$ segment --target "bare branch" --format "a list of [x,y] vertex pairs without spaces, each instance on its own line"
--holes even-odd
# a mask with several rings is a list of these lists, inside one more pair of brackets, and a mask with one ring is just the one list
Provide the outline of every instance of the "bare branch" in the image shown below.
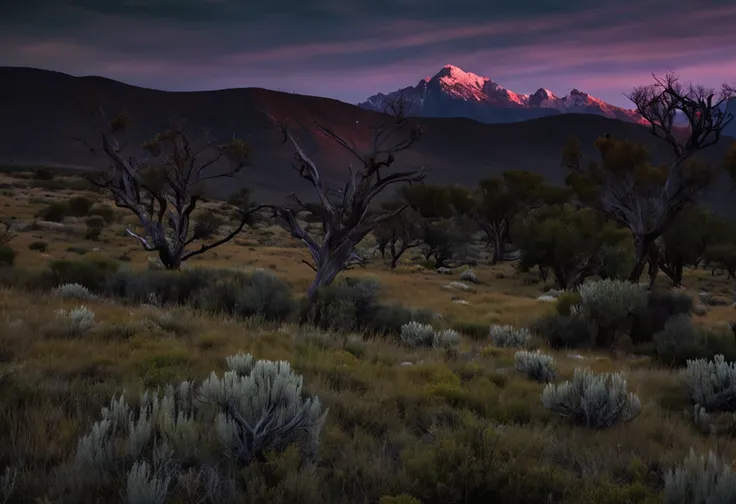
[[285,207],[274,207],[277,214],[283,220],[291,235],[305,243],[314,259],[317,275],[308,292],[308,296],[311,300],[318,288],[331,282],[339,272],[352,265],[365,263],[354,251],[354,247],[380,223],[399,214],[405,207],[371,216],[369,211],[372,201],[390,185],[421,182],[427,174],[425,169],[401,172],[382,177],[379,169],[391,167],[395,160],[395,153],[408,149],[421,137],[421,129],[411,126],[405,117],[396,115],[374,129],[374,139],[372,152],[361,154],[349,141],[336,131],[322,124],[317,124],[320,131],[349,152],[361,163],[358,168],[348,167],[349,177],[340,190],[331,190],[323,182],[316,164],[306,154],[292,134],[286,122],[278,123],[284,142],[289,142],[295,148],[299,174],[315,188],[321,209],[310,208],[295,195],[290,196],[298,205],[320,219],[324,233],[321,243],[317,243],[299,224],[293,211]]

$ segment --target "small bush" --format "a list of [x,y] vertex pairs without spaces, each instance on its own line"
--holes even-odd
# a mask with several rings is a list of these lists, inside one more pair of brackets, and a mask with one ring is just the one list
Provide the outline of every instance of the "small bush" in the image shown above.
[[63,299],[69,299],[82,300],[84,301],[93,299],[96,297],[85,287],[76,283],[68,283],[59,286],[53,290],[54,295]]
[[[267,452],[281,453],[291,446],[298,445],[302,456],[311,459],[316,453],[320,433],[326,415],[317,397],[303,395],[303,377],[293,372],[289,363],[255,360],[248,354],[240,354],[227,358],[228,369],[221,378],[214,373],[198,385],[185,381],[176,387],[168,386],[162,391],[146,390],[140,399],[140,407],[131,407],[124,397],[113,397],[108,407],[102,409],[102,417],[78,442],[72,465],[83,479],[82,486],[100,479],[116,479],[128,474],[129,494],[146,489],[145,495],[163,495],[166,484],[153,485],[151,475],[143,461],[153,460],[153,473],[169,475],[174,479],[186,469],[208,469],[210,461],[226,456],[217,466],[225,466],[222,471],[231,471],[258,461],[264,461]],[[153,486],[161,490],[154,493]]]
[[178,271],[160,270],[151,270],[134,272],[128,266],[120,269],[108,278],[105,289],[107,294],[130,304],[150,303],[150,299],[155,298],[161,306],[170,303],[182,305],[190,303],[198,292],[219,278],[229,276],[233,272],[220,270],[196,268]]
[[554,360],[551,356],[540,353],[539,351],[531,352],[523,350],[515,353],[515,364],[516,370],[526,374],[531,379],[545,383],[551,382],[555,378],[554,364]]
[[57,201],[50,204],[43,209],[36,215],[42,219],[42,220],[52,222],[62,222],[68,214],[68,207],[66,202],[61,201]]
[[561,384],[548,384],[542,392],[542,402],[545,407],[570,419],[575,423],[588,427],[600,429],[609,427],[618,423],[631,421],[641,413],[641,404],[637,395],[627,392],[627,381],[621,373],[605,373],[597,375],[584,368],[576,368],[572,381],[567,381]]
[[56,312],[57,318],[61,319],[60,322],[62,323],[67,334],[72,337],[80,336],[84,334],[94,327],[95,321],[95,313],[85,306],[80,306],[69,311],[61,309]]
[[702,338],[692,323],[690,316],[683,314],[679,314],[669,319],[665,324],[663,330],[655,334],[653,339],[658,360],[667,365],[680,365],[685,364],[687,360],[698,357],[702,349],[701,342]]
[[106,224],[106,221],[102,217],[98,215],[94,215],[87,218],[85,221],[87,227],[87,231],[85,237],[90,240],[94,240],[98,239],[102,231]]
[[82,196],[76,196],[69,199],[67,203],[67,215],[74,217],[83,217],[87,216],[89,211],[93,205],[92,201],[86,197]]
[[375,278],[343,278],[319,290],[313,303],[306,305],[302,313],[302,321],[311,323],[321,328],[349,332],[363,332],[373,326],[372,321],[380,310],[378,295],[380,291],[380,284]]
[[15,263],[16,252],[11,246],[7,245],[2,245],[0,248],[0,266],[11,266]]
[[693,301],[691,297],[685,293],[667,290],[652,290],[648,296],[646,307],[635,316],[633,322],[630,333],[632,340],[635,344],[639,344],[651,342],[654,335],[663,330],[666,322],[675,315],[684,314],[690,314],[693,309]]
[[261,316],[268,320],[284,321],[294,313],[296,306],[289,285],[274,274],[266,270],[256,270],[248,273],[232,272],[226,277],[219,278],[199,290],[191,301],[194,307],[211,312],[222,312],[241,317]]
[[387,335],[396,335],[400,334],[402,326],[412,321],[430,324],[433,319],[433,312],[427,309],[406,307],[396,303],[380,304],[377,305],[372,319],[367,323],[366,332],[374,334]]
[[707,412],[730,411],[736,411],[736,364],[726,362],[723,355],[718,354],[711,362],[705,359],[688,360],[686,369],[682,373],[684,384],[693,402],[703,407]]
[[102,204],[100,205],[94,205],[89,211],[87,215],[91,217],[98,216],[102,218],[108,225],[114,223],[116,219],[116,213],[113,207],[107,204]]
[[581,298],[579,293],[574,291],[566,291],[556,298],[555,306],[557,313],[563,316],[568,316],[573,315],[573,311],[581,304]]
[[444,330],[440,330],[435,332],[433,336],[433,342],[432,344],[433,348],[446,349],[450,349],[458,346],[460,342],[459,334],[449,328]]
[[601,261],[601,266],[598,271],[598,274],[602,280],[608,279],[625,281],[637,262],[631,246],[602,246],[600,253]]
[[697,456],[692,449],[682,465],[664,472],[664,489],[663,498],[665,504],[680,504],[684,503],[701,504],[729,504],[736,501],[736,475],[730,466],[709,450],[707,457]]
[[529,330],[525,328],[518,328],[508,325],[492,325],[490,328],[490,337],[494,345],[498,347],[524,347],[531,341],[531,334]]
[[591,346],[591,332],[589,322],[582,316],[564,316],[555,314],[552,314],[539,318],[534,324],[534,329],[547,343],[552,348],[558,349],[563,348],[583,348]]
[[43,287],[49,289],[67,283],[75,283],[83,286],[95,293],[99,293],[103,291],[108,279],[118,268],[118,263],[93,257],[83,260],[57,260],[51,261],[49,268],[42,276],[41,282]]
[[409,322],[401,327],[400,339],[403,344],[410,347],[428,347],[433,344],[434,336],[434,328],[429,324],[424,324],[416,322]]
[[648,299],[648,293],[644,288],[632,282],[607,279],[588,283],[581,285],[579,289],[581,309],[585,316],[603,327],[616,327],[623,321],[643,311],[647,305]]
[[47,251],[48,247],[48,243],[44,241],[35,241],[31,243],[28,245],[29,250],[36,251],[43,253]]

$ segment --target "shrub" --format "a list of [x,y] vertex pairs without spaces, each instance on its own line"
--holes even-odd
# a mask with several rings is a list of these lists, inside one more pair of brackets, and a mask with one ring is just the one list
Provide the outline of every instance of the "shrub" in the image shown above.
[[591,344],[591,334],[589,322],[582,316],[564,316],[555,314],[551,314],[540,318],[534,323],[534,329],[547,343],[552,348],[574,348],[589,347]]
[[96,297],[85,287],[76,283],[66,283],[68,284],[63,284],[54,289],[53,293],[54,295],[63,299],[90,300]]
[[412,308],[403,306],[397,303],[382,303],[377,305],[372,319],[367,323],[366,330],[368,333],[385,335],[391,334],[396,335],[400,334],[402,326],[412,321],[424,323],[431,323],[433,319],[433,311],[422,308]]
[[268,320],[276,320],[283,321],[293,314],[296,306],[289,285],[277,276],[269,271],[260,269],[248,273],[234,272],[216,279],[199,290],[191,301],[194,307],[212,312],[222,312],[241,317],[261,316]]
[[303,456],[310,458],[315,455],[321,429],[326,415],[317,397],[303,396],[303,377],[293,372],[289,363],[256,360],[246,353],[227,358],[229,368],[220,379],[214,372],[199,385],[185,381],[177,387],[167,386],[163,392],[147,390],[141,395],[139,408],[130,407],[123,396],[113,397],[109,406],[102,409],[102,417],[78,442],[73,462],[78,474],[91,480],[118,477],[128,471],[129,482],[133,480],[145,487],[151,484],[150,473],[142,461],[153,460],[156,472],[174,476],[186,468],[200,466],[224,453],[232,463],[231,470],[258,460],[263,461],[267,452],[283,452],[288,446],[299,445]]
[[566,291],[556,298],[555,306],[557,313],[563,316],[571,316],[573,313],[581,303],[581,297],[578,291]]
[[453,330],[449,329],[435,331],[433,335],[433,340],[432,344],[433,348],[450,349],[456,347],[460,342],[460,338],[457,332]]
[[380,305],[378,301],[378,294],[380,290],[380,284],[375,278],[344,278],[320,289],[313,303],[306,306],[302,313],[302,321],[309,322],[321,328],[350,332],[366,331],[372,326],[371,322],[380,310]]
[[39,217],[44,221],[57,222],[62,222],[64,218],[68,213],[68,207],[66,202],[61,201],[57,201],[50,204],[40,211],[37,215]]
[[88,217],[85,221],[87,228],[86,239],[94,240],[98,239],[102,231],[106,224],[106,222],[101,216],[96,215]]
[[76,283],[88,288],[91,292],[99,293],[103,291],[108,279],[118,268],[118,263],[113,261],[99,258],[92,256],[87,259],[81,260],[55,260],[50,262],[49,269],[42,275],[42,286],[48,289],[67,283]]
[[64,324],[64,328],[70,337],[80,336],[87,332],[94,327],[95,321],[95,314],[85,306],[80,306],[69,311],[61,309],[56,312],[57,318],[61,319],[61,323]]
[[663,330],[655,334],[653,338],[657,358],[662,362],[669,365],[682,365],[689,359],[699,356],[701,349],[701,336],[693,325],[690,317],[685,314],[679,314],[669,319],[665,324]]
[[607,279],[581,285],[579,289],[581,310],[585,315],[598,324],[605,327],[615,327],[624,320],[643,311],[647,304],[647,291],[642,287],[632,282]]
[[578,424],[597,429],[606,428],[621,422],[628,422],[637,417],[641,411],[641,404],[637,395],[627,392],[627,383],[625,377],[620,373],[609,374],[605,373],[597,375],[584,368],[576,368],[572,381],[567,381],[561,384],[548,384],[542,392],[542,402],[545,407],[566,417]]
[[664,486],[663,499],[665,504],[679,504],[683,503],[702,504],[728,504],[736,501],[736,474],[732,471],[731,467],[709,450],[707,457],[697,456],[692,449],[682,465],[664,472]]
[[510,325],[492,325],[490,328],[490,337],[494,345],[498,347],[522,347],[527,345],[531,339],[531,334],[529,330],[525,328],[516,328]]
[[116,218],[116,213],[113,207],[107,204],[103,204],[99,205],[94,205],[89,211],[87,215],[91,217],[98,216],[102,218],[107,224],[111,224],[115,222]]
[[471,322],[460,320],[451,322],[451,328],[475,340],[485,340],[488,336],[489,329],[487,324],[483,323]]
[[526,374],[529,378],[546,383],[550,382],[555,378],[554,364],[554,360],[551,356],[543,354],[538,351],[532,352],[523,350],[515,353],[515,366],[517,370]]
[[705,359],[687,360],[687,366],[682,373],[684,384],[693,402],[703,407],[707,412],[722,411],[736,411],[736,364],[726,362],[723,355],[718,354],[711,362]]
[[127,489],[126,499],[128,504],[164,504],[167,496],[168,490],[171,480],[171,476],[167,474],[157,472],[151,473],[148,462],[144,460],[134,462],[128,474],[127,481]]
[[666,322],[672,317],[679,314],[688,314],[692,312],[693,308],[693,301],[691,297],[685,293],[667,290],[652,290],[648,296],[646,307],[634,317],[630,333],[632,340],[635,344],[647,343],[650,342],[655,334],[663,330]]
[[424,324],[412,321],[402,326],[400,336],[401,342],[407,346],[412,347],[427,347],[433,345],[434,335],[434,328],[429,324]]
[[74,196],[68,200],[67,205],[67,215],[74,217],[82,217],[87,216],[89,211],[93,205],[93,202],[85,196]]
[[44,241],[35,241],[31,243],[28,245],[29,250],[36,251],[43,253],[45,253],[46,252],[48,247],[48,243]]
[[12,266],[15,260],[16,254],[15,250],[9,245],[2,245],[0,248],[0,266]]
[[613,246],[609,245],[605,245],[600,249],[601,266],[598,271],[598,274],[603,280],[608,279],[625,281],[637,262],[631,246],[619,245]]

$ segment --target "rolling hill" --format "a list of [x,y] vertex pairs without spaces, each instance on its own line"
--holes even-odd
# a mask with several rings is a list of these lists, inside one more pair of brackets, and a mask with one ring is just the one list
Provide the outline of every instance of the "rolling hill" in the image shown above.
[[[93,96],[99,100],[111,115],[123,109],[132,117],[128,145],[138,145],[173,120],[184,119],[189,127],[195,130],[208,127],[216,138],[229,139],[234,135],[249,142],[253,151],[251,165],[235,182],[231,180],[209,187],[214,196],[224,196],[243,186],[251,186],[260,200],[279,202],[292,191],[311,197],[310,189],[291,168],[293,152],[271,125],[268,115],[291,120],[295,134],[328,181],[343,180],[350,157],[341,148],[318,132],[314,125],[315,119],[329,125],[360,148],[367,148],[371,125],[380,122],[382,114],[334,100],[252,88],[197,92],[167,92],[141,88],[98,77],[74,77],[61,73],[28,68],[0,67],[0,164],[42,164],[58,166],[100,168],[105,162],[94,157],[75,137],[94,139],[94,123],[79,104]],[[669,154],[668,147],[640,125],[591,114],[559,114],[522,122],[503,124],[485,124],[462,118],[415,118],[427,133],[411,150],[397,156],[397,167],[425,166],[431,169],[427,182],[472,185],[482,178],[496,175],[506,169],[523,169],[542,174],[554,183],[561,183],[565,175],[558,163],[564,143],[572,135],[578,136],[590,154],[595,138],[605,133],[646,143],[657,160]],[[705,197],[709,205],[718,211],[736,214],[736,200],[724,176]],[[726,139],[703,154],[709,160],[719,162],[732,140]]]

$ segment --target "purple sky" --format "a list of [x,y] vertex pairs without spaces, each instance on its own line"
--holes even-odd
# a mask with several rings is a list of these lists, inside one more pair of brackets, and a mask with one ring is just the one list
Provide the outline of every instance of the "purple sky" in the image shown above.
[[608,3],[590,0],[506,2],[463,0],[169,0],[0,0],[0,65],[39,67],[79,75],[100,75],[138,85],[169,90],[195,90],[253,86],[330,97],[354,103],[376,93],[413,85],[450,63],[486,77],[518,93],[531,93],[543,86],[562,96],[575,87],[618,106],[632,107],[622,94],[636,85],[651,83],[651,72],[676,71],[683,80],[712,87],[736,82],[736,2],[730,0],[620,0]]

